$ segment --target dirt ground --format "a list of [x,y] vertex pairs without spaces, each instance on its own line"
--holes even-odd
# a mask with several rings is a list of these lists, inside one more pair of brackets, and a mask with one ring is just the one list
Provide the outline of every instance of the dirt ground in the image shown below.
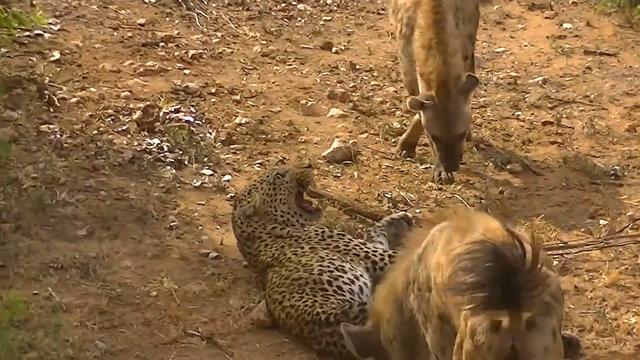
[[[574,0],[558,3],[499,0],[483,9],[478,45],[478,74],[483,84],[473,97],[475,139],[455,184],[441,187],[430,183],[430,152],[423,138],[416,161],[396,159],[392,148],[411,116],[402,109],[404,96],[383,1],[310,0],[300,3],[270,0],[201,1],[47,0],[39,3],[51,23],[41,33],[26,33],[1,45],[0,70],[6,93],[0,105],[0,135],[14,144],[10,158],[0,165],[0,291],[17,290],[29,304],[28,315],[15,330],[15,359],[315,359],[306,348],[277,329],[254,328],[245,319],[261,297],[236,248],[230,226],[230,202],[234,192],[267,167],[296,160],[315,160],[319,186],[354,200],[395,211],[408,209],[416,215],[463,202],[536,228],[546,242],[610,232],[640,213],[640,36],[615,17],[595,12],[592,1]],[[639,351],[640,342],[640,247],[636,245],[557,258],[567,295],[567,331],[580,335],[588,359],[609,350]],[[319,158],[337,134],[356,141],[360,155],[354,165],[330,165]],[[347,228],[351,219],[337,215],[331,221]],[[345,112],[336,118],[325,116],[333,107]]]

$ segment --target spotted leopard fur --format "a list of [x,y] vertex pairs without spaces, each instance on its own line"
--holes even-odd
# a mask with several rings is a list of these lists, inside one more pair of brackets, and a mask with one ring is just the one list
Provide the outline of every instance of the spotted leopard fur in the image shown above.
[[397,244],[399,239],[414,223],[411,215],[403,212],[387,216],[370,228],[364,239],[355,238],[345,233],[320,225],[321,212],[304,199],[304,191],[314,184],[313,169],[309,166],[286,166],[269,170],[236,195],[233,208],[232,225],[240,252],[253,272],[257,275],[259,286],[264,290],[267,308],[275,323],[302,339],[321,355],[327,355],[340,360],[353,360],[353,356],[347,349],[339,329],[341,322],[362,323],[366,321],[373,285],[381,276],[396,255],[396,251],[389,248],[389,243]]

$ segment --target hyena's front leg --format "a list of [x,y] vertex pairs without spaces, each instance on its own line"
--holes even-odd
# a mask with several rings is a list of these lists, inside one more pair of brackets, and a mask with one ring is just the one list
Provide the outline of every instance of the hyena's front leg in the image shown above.
[[414,55],[413,44],[414,28],[415,16],[406,15],[402,20],[402,24],[398,27],[397,42],[397,47],[401,76],[405,87],[410,96],[415,96],[419,95],[419,89],[418,76],[416,67],[416,63]]
[[[413,49],[413,40],[415,15],[406,15],[400,20],[401,22],[396,31],[399,62],[403,83],[408,92],[409,96],[419,96],[419,83],[414,54]],[[414,158],[416,154],[416,148],[419,140],[424,132],[419,115],[415,115],[405,133],[402,135],[397,144],[396,153],[405,158]]]
[[416,148],[421,136],[424,134],[424,130],[421,119],[421,115],[419,114],[415,114],[408,128],[405,132],[400,138],[396,150],[397,154],[404,158],[415,158],[416,154]]
[[386,250],[395,248],[399,246],[401,237],[414,225],[413,217],[408,212],[401,212],[386,216],[369,228],[365,236],[365,240],[370,243],[375,244]]

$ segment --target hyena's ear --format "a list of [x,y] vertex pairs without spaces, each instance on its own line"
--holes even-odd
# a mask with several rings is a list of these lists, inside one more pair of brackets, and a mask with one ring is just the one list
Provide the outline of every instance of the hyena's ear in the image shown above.
[[477,76],[471,73],[467,73],[464,81],[461,85],[460,88],[460,92],[461,94],[465,99],[470,97],[472,92],[479,86],[480,82]]
[[341,323],[340,330],[343,336],[347,347],[352,354],[357,358],[363,360],[367,360],[371,359],[376,360],[388,359],[388,353],[381,341],[378,331],[369,325],[361,326],[345,323]]
[[410,111],[415,112],[419,112],[423,110],[427,110],[435,104],[435,96],[430,93],[426,93],[416,96],[410,96],[407,100],[407,107]]

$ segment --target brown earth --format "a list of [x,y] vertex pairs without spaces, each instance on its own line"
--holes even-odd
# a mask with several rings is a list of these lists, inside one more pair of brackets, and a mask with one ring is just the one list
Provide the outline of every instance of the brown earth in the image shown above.
[[[482,86],[473,98],[475,140],[455,185],[439,186],[430,183],[430,154],[424,138],[417,162],[394,158],[393,144],[411,116],[402,109],[404,96],[383,3],[372,1],[312,0],[304,2],[221,0],[175,2],[171,1],[78,0],[61,2],[47,0],[39,4],[51,21],[44,35],[20,36],[1,45],[0,72],[7,91],[0,109],[0,136],[15,143],[11,158],[0,166],[0,290],[16,289],[30,302],[29,318],[18,326],[23,339],[19,359],[314,359],[304,346],[276,329],[259,329],[248,324],[245,318],[261,297],[236,248],[230,226],[230,195],[263,169],[277,164],[302,159],[316,160],[320,186],[371,206],[424,213],[463,201],[535,227],[547,241],[599,234],[624,224],[640,206],[640,37],[614,17],[596,13],[591,2],[577,0],[551,6],[547,2],[501,1],[484,8],[478,48]],[[629,351],[640,348],[640,249],[637,245],[557,258],[567,293],[567,330],[581,336],[588,357],[606,356],[604,350]],[[361,154],[354,166],[330,165],[319,158],[337,133],[356,140]],[[325,117],[330,107],[344,110],[346,117]],[[199,254],[208,249],[221,254],[215,260]],[[332,221],[350,225],[347,217],[335,217]]]

